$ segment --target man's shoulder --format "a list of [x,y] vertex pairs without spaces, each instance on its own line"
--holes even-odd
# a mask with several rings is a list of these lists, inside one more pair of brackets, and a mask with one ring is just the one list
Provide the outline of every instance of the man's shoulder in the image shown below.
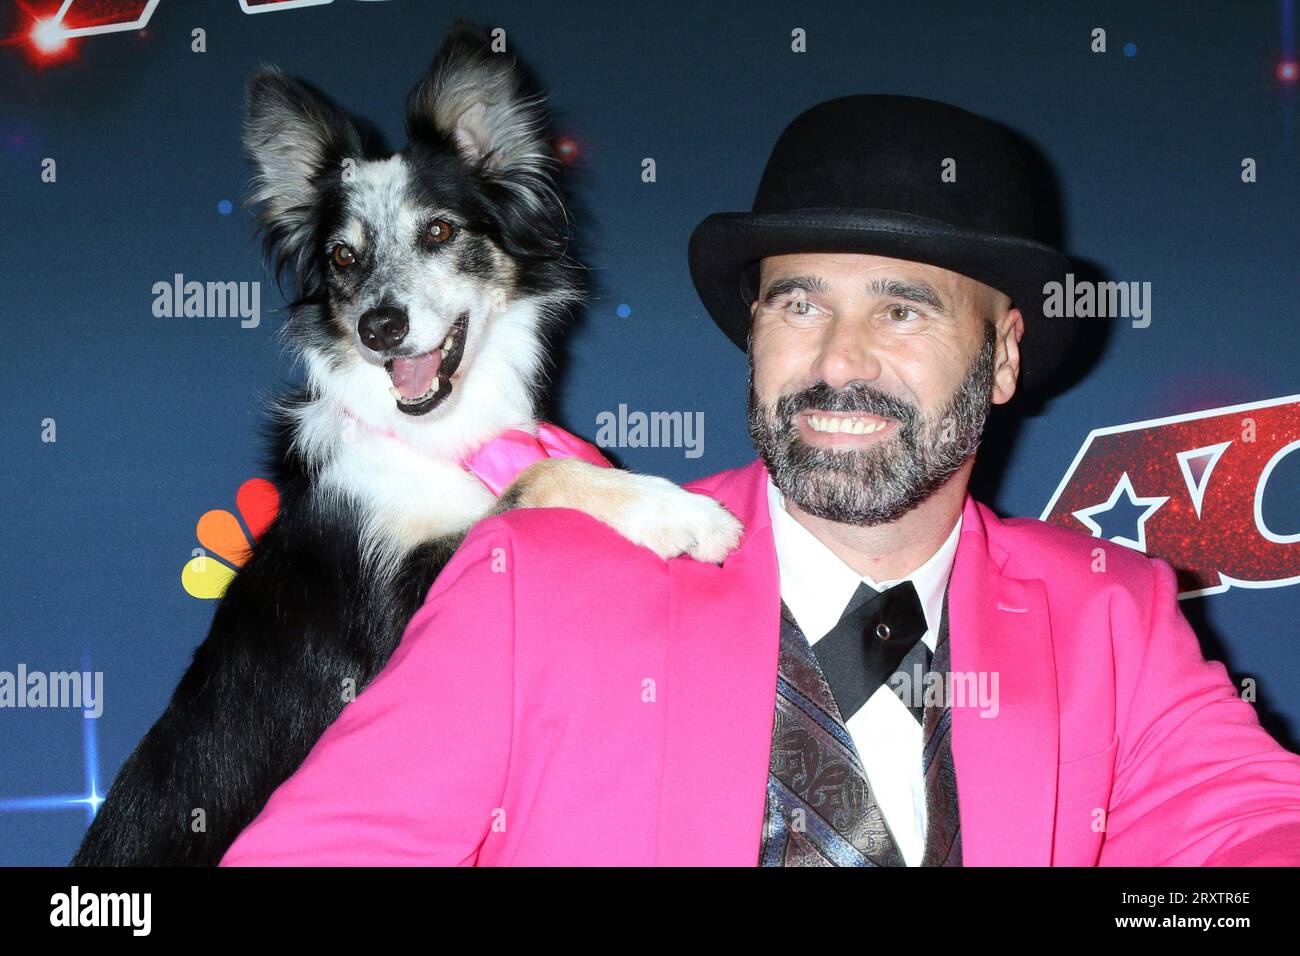
[[522,508],[484,518],[472,527],[446,565],[440,569],[426,598],[426,605],[450,599],[477,607],[486,617],[527,608],[530,615],[545,614],[571,623],[574,616],[583,616],[591,600],[572,600],[575,595],[597,596],[601,601],[628,591],[648,603],[662,594],[667,582],[666,564],[653,551],[632,544],[608,526],[583,512],[556,508]]
[[991,547],[1005,555],[1004,572],[1043,577],[1050,583],[1066,581],[1089,584],[1095,587],[1117,584],[1144,593],[1149,593],[1155,559],[1120,544],[1034,518],[1026,517],[999,517],[989,507],[978,502]]
[[568,508],[518,508],[483,518],[471,528],[460,548],[460,552],[482,549],[486,545],[507,545],[511,550],[554,561],[562,561],[572,559],[583,553],[602,552],[607,558],[610,552],[635,547],[611,527],[586,512]]
[[761,460],[756,459],[745,465],[725,470],[684,484],[685,489],[712,497],[726,504],[738,504],[740,499],[753,492],[753,483],[766,478]]

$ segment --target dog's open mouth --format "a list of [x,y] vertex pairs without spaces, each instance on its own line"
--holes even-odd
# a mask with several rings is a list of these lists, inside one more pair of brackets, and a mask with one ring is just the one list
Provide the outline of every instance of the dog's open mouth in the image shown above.
[[390,359],[384,364],[393,383],[390,390],[400,411],[415,416],[426,414],[447,399],[452,390],[451,377],[456,371],[463,357],[469,313],[462,313],[439,348],[420,355]]

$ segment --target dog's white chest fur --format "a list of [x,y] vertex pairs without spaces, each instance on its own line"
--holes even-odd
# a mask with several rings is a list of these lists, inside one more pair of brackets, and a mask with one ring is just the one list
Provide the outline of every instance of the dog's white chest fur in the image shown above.
[[320,469],[312,488],[319,506],[337,512],[355,510],[364,562],[382,577],[394,572],[411,550],[429,541],[465,531],[490,510],[496,499],[492,492],[453,458],[439,457],[340,414],[339,407],[318,399],[298,411],[295,441],[300,452]]
[[360,434],[350,440],[340,441],[333,459],[321,474],[321,487],[342,490],[355,499],[360,499],[382,528],[384,538],[408,549],[431,539],[462,531],[484,516],[497,499],[476,477],[454,463],[429,458],[393,439],[380,435]]

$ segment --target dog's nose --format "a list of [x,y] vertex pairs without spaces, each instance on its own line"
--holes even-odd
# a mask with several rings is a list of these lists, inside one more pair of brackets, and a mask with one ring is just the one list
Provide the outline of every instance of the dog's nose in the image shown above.
[[368,310],[361,318],[358,327],[362,340],[367,347],[376,351],[387,351],[399,346],[409,332],[408,316],[404,309],[394,306],[383,306]]

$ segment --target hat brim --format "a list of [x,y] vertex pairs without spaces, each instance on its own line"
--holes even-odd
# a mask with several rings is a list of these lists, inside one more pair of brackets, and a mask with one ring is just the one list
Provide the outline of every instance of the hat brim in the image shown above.
[[1025,329],[1019,344],[1021,367],[1019,385],[1029,391],[1042,387],[1067,353],[1077,333],[1077,321],[1069,317],[1043,316],[1044,285],[1063,281],[1071,268],[1068,258],[1049,246],[1019,237],[971,232],[929,218],[886,210],[807,209],[770,213],[714,213],[701,222],[691,234],[688,249],[690,273],[700,299],[719,328],[741,349],[747,349],[751,316],[749,304],[756,289],[745,289],[745,271],[762,257],[797,252],[842,252],[874,254],[933,265],[968,276],[1007,294],[1024,317]]

